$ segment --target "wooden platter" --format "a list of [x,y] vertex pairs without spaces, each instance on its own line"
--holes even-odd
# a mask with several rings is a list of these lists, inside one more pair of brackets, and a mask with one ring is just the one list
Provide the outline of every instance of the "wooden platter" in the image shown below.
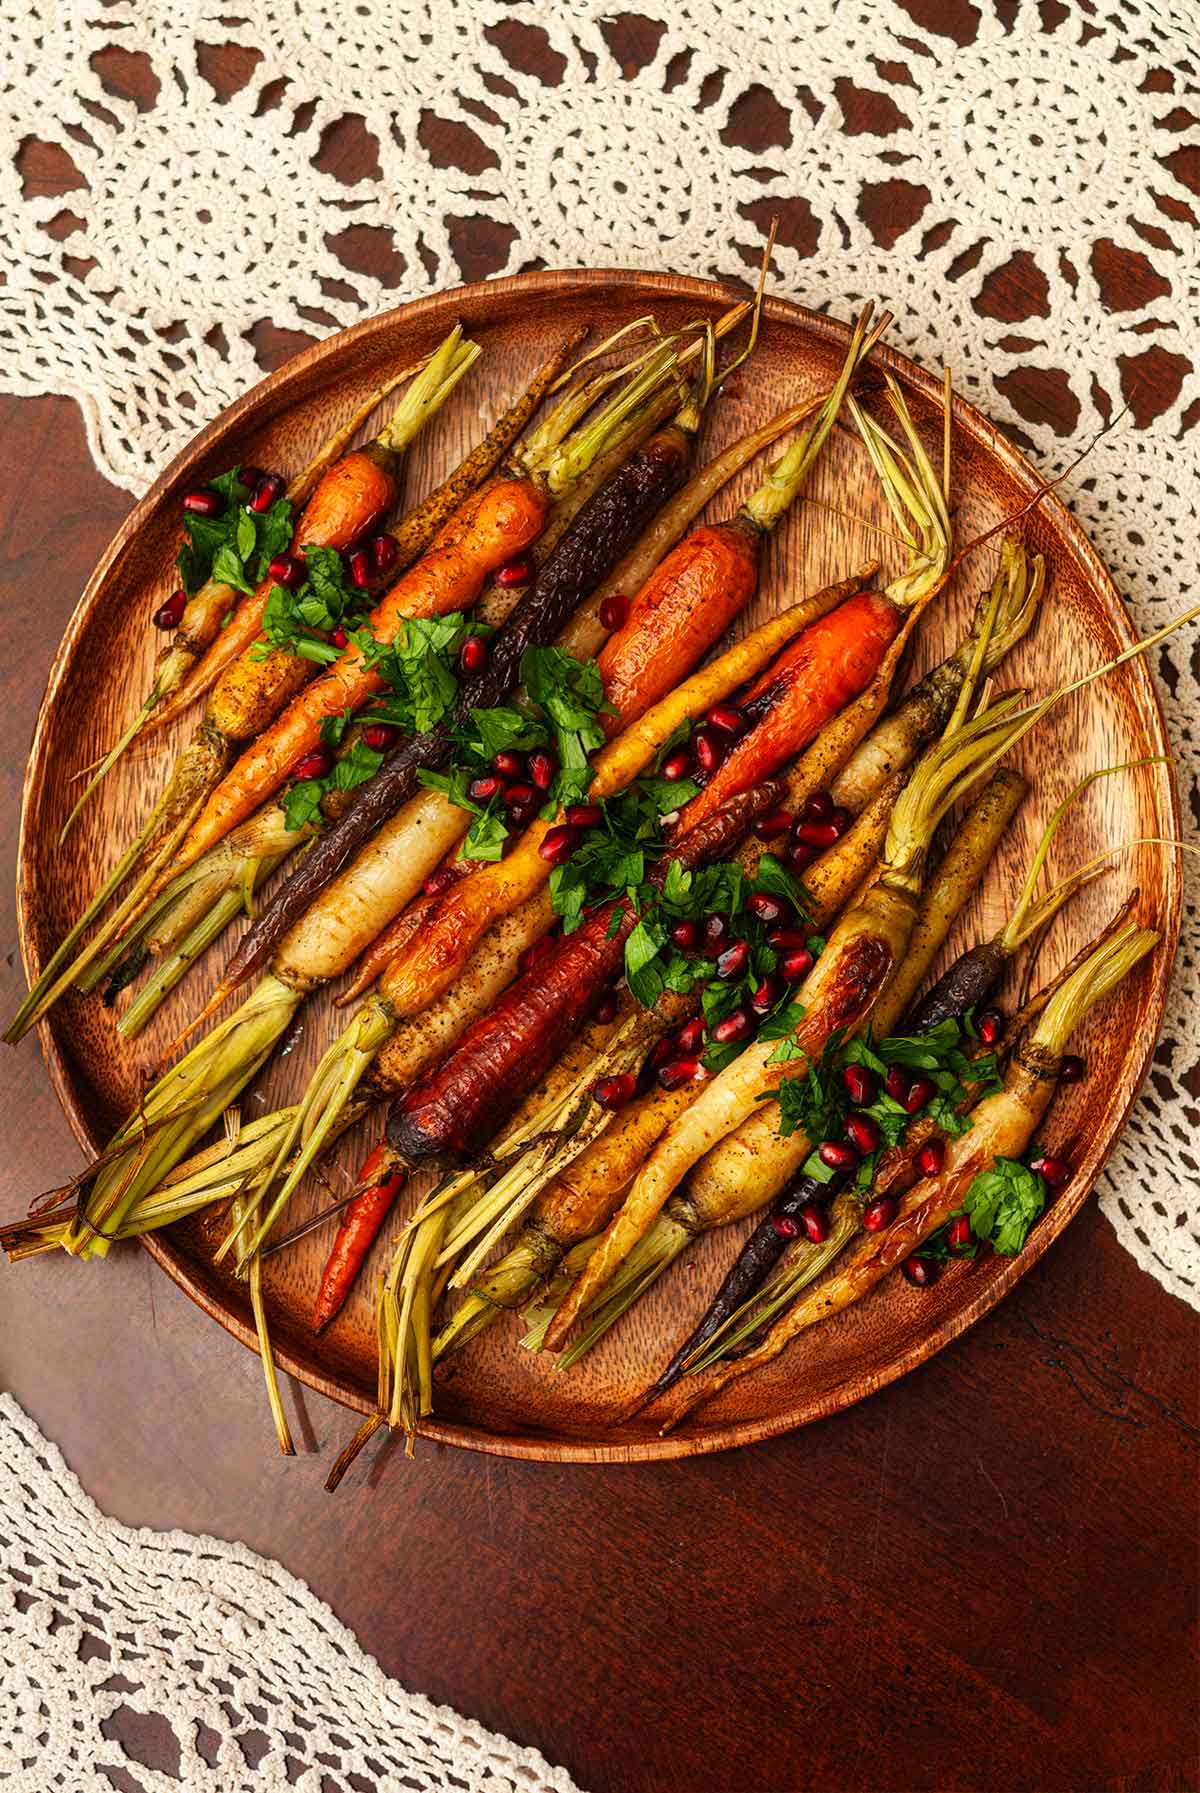
[[[158,644],[147,618],[172,587],[181,493],[240,459],[290,470],[373,386],[432,346],[459,317],[486,353],[407,464],[407,493],[417,496],[447,469],[568,325],[588,321],[599,335],[652,308],[666,327],[724,308],[730,288],[667,274],[548,271],[464,288],[398,308],[317,345],[269,377],[196,438],[130,515],[92,576],[53,662],[27,768],[19,859],[19,918],[24,965],[31,980],[152,802],[165,770],[162,758],[135,749],[93,801],[64,848],[57,841],[73,796],[72,775],[103,751],[142,698]],[[505,1456],[596,1462],[684,1456],[765,1439],[847,1406],[921,1363],[987,1312],[1038,1259],[1085,1201],[1145,1076],[1162,1018],[1182,899],[1175,856],[1142,846],[1070,906],[1045,951],[1044,970],[1069,956],[1137,883],[1141,917],[1164,931],[1164,948],[1096,1014],[1081,1040],[1090,1075],[1058,1097],[1042,1139],[1076,1166],[1018,1257],[955,1265],[925,1292],[894,1278],[844,1317],[809,1332],[767,1370],[741,1381],[663,1440],[648,1417],[614,1428],[610,1418],[639,1391],[687,1332],[741,1239],[733,1230],[706,1238],[569,1377],[519,1346],[518,1324],[497,1325],[454,1360],[427,1437]],[[1149,667],[1141,659],[1063,704],[1014,756],[1034,783],[990,874],[951,942],[954,951],[1002,924],[1044,820],[1083,771],[1169,751]],[[1044,690],[1109,658],[1135,638],[1113,583],[1070,514],[1052,494],[1022,524],[1027,539],[1048,560],[1049,586],[1039,627],[1005,665],[1004,680]],[[808,492],[767,551],[760,593],[743,626],[877,553],[890,571],[899,561],[861,448],[848,432],[837,432]],[[69,999],[41,1032],[49,1073],[81,1145],[94,1151],[132,1105],[164,1046],[217,973],[221,942],[136,1044],[124,1043],[98,1000]],[[272,1334],[284,1370],[359,1412],[375,1406],[374,1283],[392,1232],[386,1228],[354,1299],[329,1331],[315,1339],[306,1323],[328,1239],[320,1233],[268,1261],[265,1279]],[[771,299],[756,360],[731,382],[701,445],[705,458],[752,423],[828,383],[845,350],[845,324]],[[969,404],[954,403],[952,499],[959,544],[971,540],[1031,499],[1040,481],[1024,457]],[[1061,834],[1054,862],[1064,869],[1114,842],[1178,832],[1177,797],[1169,766],[1155,765],[1096,785]],[[219,1227],[204,1217],[146,1241],[155,1260],[205,1311],[252,1348],[255,1341],[243,1288],[211,1262]],[[328,993],[302,1012],[302,1027],[242,1104],[248,1118],[295,1096],[336,1027]],[[921,629],[910,670],[915,675],[946,653],[995,563],[995,541],[968,559]],[[896,373],[932,449],[938,445],[938,378],[888,350],[876,357]],[[368,1141],[362,1129],[345,1144],[328,1175],[340,1191]],[[295,1222],[329,1199],[311,1179],[289,1211]],[[715,501],[724,515],[757,480],[759,465]]]

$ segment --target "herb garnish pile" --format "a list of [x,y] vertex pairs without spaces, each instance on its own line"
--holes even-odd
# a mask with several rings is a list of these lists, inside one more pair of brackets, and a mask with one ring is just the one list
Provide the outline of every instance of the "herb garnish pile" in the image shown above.
[[276,500],[265,513],[258,514],[246,508],[253,492],[239,478],[239,468],[234,468],[209,481],[209,487],[226,501],[222,515],[211,518],[184,513],[185,540],[176,556],[181,582],[190,596],[210,579],[218,581],[249,595],[265,577],[272,559],[287,549],[293,532],[293,506],[285,496]]

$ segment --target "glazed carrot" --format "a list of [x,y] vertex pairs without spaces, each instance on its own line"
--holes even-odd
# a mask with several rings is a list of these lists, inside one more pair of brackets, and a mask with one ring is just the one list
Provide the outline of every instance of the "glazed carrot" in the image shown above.
[[[211,577],[186,600],[170,644],[160,653],[149,693],[141,709],[101,761],[63,827],[64,836],[92,794],[135,738],[144,732],[147,738],[164,722],[174,718],[208,687],[204,684],[191,685],[192,676],[219,633],[224,619],[232,613],[234,620],[247,600],[243,594],[228,584]],[[371,392],[352,414],[327,437],[306,467],[293,479],[283,495],[291,506],[306,504],[329,467],[345,452],[370,415],[396,388],[422,371],[424,361],[402,371],[381,387]]]
[[[531,967],[467,1033],[455,1049],[392,1108],[388,1125],[388,1142],[406,1165],[453,1162],[477,1149],[527,1093],[621,968],[625,942],[638,920],[637,908],[627,898],[604,906]],[[689,868],[716,857],[743,834],[756,814],[764,813],[778,798],[778,786],[767,784],[737,798],[673,845],[655,869],[654,880],[662,880],[673,861]]]
[[976,1177],[1000,1159],[1019,1160],[1052,1100],[1068,1038],[1092,1007],[1113,989],[1161,940],[1157,931],[1129,927],[1102,943],[1050,997],[1041,1019],[1013,1052],[1001,1091],[986,1096],[973,1108],[971,1129],[948,1143],[942,1170],[921,1180],[903,1197],[897,1218],[883,1232],[864,1234],[831,1275],[804,1293],[757,1347],[733,1361],[714,1365],[687,1387],[662,1429],[667,1431],[695,1406],[714,1397],[726,1384],[776,1357],[800,1332],[856,1302],[922,1244],[962,1203]]
[[[643,715],[628,719],[626,728],[596,756],[589,794],[592,799],[611,795],[625,788],[651,764],[664,742],[682,722],[696,719],[772,658],[779,648],[861,584],[861,572],[816,594],[765,623],[708,666],[677,684],[680,667],[672,640],[659,637],[640,680],[642,694],[660,685],[668,691]],[[540,850],[553,824],[533,822],[513,849],[499,862],[482,866],[445,892],[423,930],[413,935],[386,972],[381,985],[383,997],[397,1016],[415,1012],[448,986],[487,927],[501,914],[515,908],[548,881],[552,867]]]
[[[406,618],[444,614],[472,606],[486,575],[521,552],[535,539],[546,516],[548,498],[528,481],[500,480],[484,494],[463,537],[433,549],[399,581],[369,616],[367,625],[378,642],[394,640]],[[319,742],[321,721],[361,705],[385,686],[381,675],[367,666],[362,651],[355,642],[263,732],[211,795],[180,849],[173,870],[182,870],[228,832],[284,781],[293,765]]]
[[359,1193],[342,1214],[336,1236],[325,1264],[312,1315],[312,1328],[317,1333],[330,1323],[342,1306],[376,1235],[404,1182],[403,1173],[391,1167],[392,1162],[386,1144],[381,1142],[363,1163],[358,1174]]

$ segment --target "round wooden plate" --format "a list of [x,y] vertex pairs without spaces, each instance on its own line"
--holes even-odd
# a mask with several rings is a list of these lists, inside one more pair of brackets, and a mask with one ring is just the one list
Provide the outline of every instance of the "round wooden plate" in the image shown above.
[[[457,317],[484,346],[484,358],[407,463],[408,492],[418,495],[440,476],[567,327],[586,320],[599,335],[652,308],[666,327],[721,310],[732,294],[720,285],[662,274],[539,273],[460,289],[376,317],[297,356],[201,433],[132,512],[91,579],[52,666],[27,772],[19,865],[21,944],[31,979],[157,793],[165,760],[137,749],[105,784],[64,848],[57,843],[79,768],[97,757],[142,697],[159,643],[148,616],[172,587],[181,493],[242,459],[290,470],[371,387],[433,346]],[[714,1451],[777,1434],[848,1405],[920,1363],[988,1311],[1043,1253],[1086,1199],[1146,1072],[1162,1015],[1179,920],[1180,889],[1174,856],[1141,847],[1070,906],[1042,958],[1045,971],[1074,951],[1136,882],[1142,918],[1164,931],[1164,948],[1097,1013],[1081,1041],[1090,1075],[1057,1099],[1044,1137],[1077,1167],[1017,1258],[956,1265],[928,1292],[894,1279],[837,1321],[809,1332],[768,1369],[742,1381],[664,1440],[649,1417],[614,1427],[611,1416],[642,1389],[692,1324],[741,1237],[713,1235],[681,1262],[569,1377],[520,1347],[518,1323],[498,1324],[454,1361],[427,1436],[491,1453],[566,1461],[617,1461]],[[952,943],[957,950],[1002,923],[1044,820],[1083,771],[1169,751],[1149,668],[1141,659],[1065,703],[1018,750],[1034,788]],[[1064,506],[1049,495],[1023,525],[1029,544],[1047,557],[1050,580],[1040,625],[1005,667],[1004,680],[1044,690],[1109,658],[1133,639],[1128,617],[1104,568]],[[807,493],[768,549],[759,596],[744,625],[878,552],[892,571],[901,559],[858,442],[838,431]],[[134,1046],[121,1042],[98,999],[66,1001],[42,1036],[54,1084],[81,1144],[94,1150],[132,1104],[158,1056],[216,973],[221,944]],[[372,1293],[388,1230],[339,1322],[315,1339],[306,1324],[328,1238],[323,1232],[269,1261],[265,1278],[272,1333],[284,1369],[359,1412],[373,1408],[376,1369]],[[704,455],[777,409],[830,382],[848,339],[845,324],[771,299],[755,361],[737,375],[709,422]],[[1025,458],[972,407],[954,403],[952,500],[960,545],[1019,509],[1039,483]],[[1161,764],[1103,781],[1088,793],[1054,851],[1063,870],[1110,842],[1177,833],[1177,799],[1168,767]],[[253,1347],[245,1291],[211,1263],[217,1225],[199,1220],[146,1241],[153,1256],[205,1311]],[[294,1098],[336,1024],[326,996],[305,1010],[303,1031],[244,1102],[247,1116]],[[913,672],[944,656],[995,564],[995,540],[971,557],[921,628]],[[932,448],[939,446],[936,378],[886,350],[876,357],[897,374]],[[288,1215],[295,1222],[329,1198],[311,1179]],[[756,467],[716,501],[715,514],[728,513],[761,472]],[[360,1131],[329,1173],[336,1186],[365,1148]]]

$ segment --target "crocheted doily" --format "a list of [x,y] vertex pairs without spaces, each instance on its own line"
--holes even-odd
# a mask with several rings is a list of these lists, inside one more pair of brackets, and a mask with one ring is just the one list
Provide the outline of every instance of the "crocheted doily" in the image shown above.
[[[111,1793],[116,1786],[144,1793],[267,1793],[267,1789],[296,1789],[296,1793],[354,1793],[354,1789],[410,1789],[417,1793],[580,1793],[569,1776],[540,1756],[408,1691],[387,1676],[305,1584],[244,1546],[186,1533],[129,1529],[101,1515],[51,1444],[9,1395],[0,1393],[0,1785],[17,1793]],[[169,1769],[146,1764],[135,1748],[135,1714],[151,1715],[149,1754]]]
[[[23,0],[0,35],[0,202],[11,239],[0,294],[0,383],[16,393],[67,392],[81,401],[97,466],[135,492],[200,426],[260,376],[253,338],[260,322],[313,336],[458,279],[471,218],[487,218],[510,249],[489,271],[513,273],[530,264],[660,266],[708,276],[755,261],[766,216],[782,213],[776,288],[814,306],[877,295],[896,313],[894,340],[918,358],[950,365],[958,389],[1031,443],[1042,468],[1058,473],[1125,401],[1132,412],[1062,488],[1146,630],[1177,609],[1200,556],[1189,430],[1200,415],[1200,383],[1187,351],[1200,303],[1195,202],[1199,156],[1195,4],[1130,0],[1103,9],[1089,0],[875,0],[857,7],[834,0],[638,0],[627,15],[602,0],[267,0],[248,11],[219,0]],[[1190,903],[1168,1021],[1149,1084],[1102,1184],[1101,1205],[1140,1265],[1200,1305],[1194,1249],[1200,1226],[1200,1177],[1190,1137],[1197,1120],[1184,1079],[1200,1092],[1196,907]],[[1187,642],[1176,639],[1159,662],[1187,811],[1200,816],[1195,715],[1200,688]],[[354,270],[362,232],[383,233],[392,248],[393,285]],[[375,148],[370,177],[347,182],[330,147],[347,130]],[[209,84],[213,46],[237,45],[241,87]],[[1048,392],[1076,427],[1062,437],[1038,414]],[[1015,325],[995,295],[1015,279],[1028,304]],[[125,97],[132,58],[154,98],[141,109]],[[432,120],[442,127],[437,165],[427,146]],[[1174,395],[1157,416],[1149,393]]]

